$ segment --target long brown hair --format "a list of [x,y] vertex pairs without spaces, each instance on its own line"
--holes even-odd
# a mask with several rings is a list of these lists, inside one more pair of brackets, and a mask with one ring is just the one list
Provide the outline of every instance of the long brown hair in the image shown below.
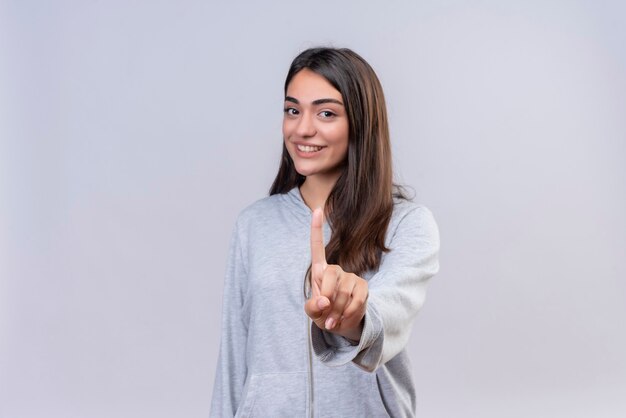
[[[360,275],[379,266],[382,253],[389,251],[384,242],[386,232],[393,209],[393,196],[407,198],[400,187],[393,184],[391,150],[387,114],[382,87],[374,71],[364,59],[350,49],[320,48],[311,48],[300,53],[291,64],[284,86],[286,96],[288,86],[295,74],[306,68],[324,77],[341,93],[349,122],[348,154],[343,169],[325,204],[325,211],[333,234],[326,248],[327,263],[340,265],[344,270]],[[279,170],[270,190],[270,195],[285,193],[304,183],[305,178],[296,171],[292,160],[284,144]]]

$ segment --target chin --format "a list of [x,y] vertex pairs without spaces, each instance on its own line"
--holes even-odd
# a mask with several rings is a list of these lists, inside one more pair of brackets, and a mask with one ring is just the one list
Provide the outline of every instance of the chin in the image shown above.
[[305,177],[310,175],[315,174],[316,171],[315,168],[308,164],[303,164],[301,163],[303,162],[298,159],[293,159],[293,156],[292,159],[292,163],[294,168],[297,173]]
[[302,176],[307,177],[316,173],[315,170],[302,168],[295,166],[295,170],[298,174]]

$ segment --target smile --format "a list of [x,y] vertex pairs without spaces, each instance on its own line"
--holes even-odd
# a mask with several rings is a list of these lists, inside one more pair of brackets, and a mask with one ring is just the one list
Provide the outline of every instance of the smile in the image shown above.
[[315,152],[319,151],[325,147],[317,146],[313,146],[297,145],[297,149],[300,151],[305,152]]

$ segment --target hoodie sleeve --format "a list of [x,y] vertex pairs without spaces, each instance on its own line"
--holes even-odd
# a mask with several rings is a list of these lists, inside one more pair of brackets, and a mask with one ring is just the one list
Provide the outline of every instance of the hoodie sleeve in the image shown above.
[[338,366],[352,361],[361,368],[371,372],[398,354],[407,345],[414,318],[423,304],[429,279],[439,271],[438,255],[440,245],[437,225],[431,212],[426,207],[416,206],[409,210],[399,221],[388,246],[392,250],[384,255],[379,268],[375,275],[368,281],[369,294],[364,321],[364,326],[360,341],[356,345],[338,335],[321,330],[313,323],[311,329],[312,342],[315,353],[320,360],[330,366]]
[[248,325],[243,313],[245,286],[247,275],[239,232],[236,224],[232,234],[224,284],[222,313],[221,330],[221,339],[219,355],[214,384],[210,417],[231,417],[235,415],[240,402],[247,372],[246,355],[245,351]]

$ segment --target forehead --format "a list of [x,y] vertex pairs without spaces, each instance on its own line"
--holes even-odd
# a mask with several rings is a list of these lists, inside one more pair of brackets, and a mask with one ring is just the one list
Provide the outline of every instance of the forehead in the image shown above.
[[302,101],[311,101],[322,98],[333,98],[338,100],[342,100],[342,95],[327,79],[315,72],[305,68],[297,73],[291,80],[287,88],[287,96],[290,96]]

